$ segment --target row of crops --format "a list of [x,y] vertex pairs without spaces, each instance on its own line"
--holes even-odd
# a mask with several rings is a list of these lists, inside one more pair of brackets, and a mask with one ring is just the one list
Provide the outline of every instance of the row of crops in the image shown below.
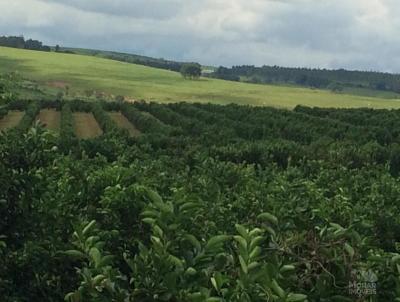
[[[35,122],[41,124],[46,128],[58,132],[60,131],[61,121],[69,120],[75,136],[81,139],[92,138],[103,134],[103,132],[118,128],[125,131],[131,136],[138,136],[140,133],[128,120],[121,112],[106,112],[101,104],[94,103],[88,104],[81,102],[75,102],[72,109],[71,104],[58,102],[28,102],[14,101],[0,112],[0,130],[5,131],[15,127],[24,130]],[[75,111],[71,111],[73,108]]]
[[[400,145],[399,110],[297,108],[293,111],[232,105],[193,104],[121,103],[50,102],[34,103],[14,101],[0,112],[0,118],[17,111],[25,112],[15,127],[0,134],[0,277],[0,301],[11,301],[208,301],[400,301]],[[88,114],[100,130],[99,135],[82,139],[77,135],[77,112],[85,125]],[[44,110],[59,112],[59,130],[53,131],[33,122],[39,116],[51,123]]]

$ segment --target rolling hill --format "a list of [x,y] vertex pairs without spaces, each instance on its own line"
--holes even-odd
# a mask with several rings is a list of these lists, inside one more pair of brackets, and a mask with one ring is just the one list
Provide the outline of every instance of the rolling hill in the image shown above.
[[203,78],[193,81],[183,79],[179,73],[138,65],[90,56],[25,50],[19,49],[0,47],[0,73],[16,71],[26,78],[37,82],[40,86],[63,90],[68,86],[71,95],[83,95],[85,91],[92,90],[103,93],[107,96],[123,95],[133,100],[144,99],[149,101],[170,102],[184,101],[197,102],[209,102],[223,104],[231,103],[292,108],[299,104],[308,106],[331,107],[360,107],[383,108],[400,108],[400,101],[395,100],[334,93],[324,90],[282,86],[262,85],[232,82],[217,79]]

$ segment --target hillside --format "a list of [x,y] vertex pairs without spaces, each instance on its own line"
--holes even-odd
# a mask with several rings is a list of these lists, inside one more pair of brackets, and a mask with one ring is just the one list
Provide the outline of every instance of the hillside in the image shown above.
[[[91,49],[63,47],[62,47],[58,50],[60,52],[83,55],[88,55],[108,59],[124,62],[147,66],[163,69],[179,72],[184,62],[180,62],[176,61],[168,60],[161,58],[156,58],[140,55],[111,51]],[[56,50],[56,48],[53,49]]]
[[210,74],[210,77],[228,80],[262,84],[282,84],[313,88],[327,89],[334,92],[342,92],[354,94],[361,94],[371,96],[379,95],[377,96],[396,98],[400,98],[400,75],[390,73],[367,71],[362,71],[339,69],[337,70],[329,69],[292,68],[276,66],[264,66],[260,67],[250,66],[234,66],[231,68],[219,67],[214,73]]
[[17,71],[24,77],[35,81],[42,87],[52,87],[63,91],[68,85],[70,95],[84,95],[86,91],[93,90],[104,93],[110,97],[114,95],[123,95],[131,99],[141,99],[165,102],[187,101],[210,102],[224,104],[231,103],[257,105],[266,105],[279,107],[292,108],[299,104],[308,106],[331,107],[362,107],[385,108],[400,108],[400,102],[390,99],[376,98],[332,93],[328,91],[315,89],[241,83],[205,78],[195,81],[184,80],[179,73],[138,65],[89,56],[55,53],[40,52],[0,47],[0,73]]

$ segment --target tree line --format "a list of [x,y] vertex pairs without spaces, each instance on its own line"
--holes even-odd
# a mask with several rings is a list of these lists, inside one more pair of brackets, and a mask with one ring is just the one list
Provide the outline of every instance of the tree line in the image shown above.
[[114,53],[106,54],[104,57],[109,59],[136,64],[152,67],[156,68],[169,70],[179,72],[184,64],[183,62],[179,62],[162,59],[158,59],[144,56],[139,56],[127,54],[118,53]]
[[161,58],[156,58],[145,56],[133,54],[124,53],[112,51],[104,51],[88,49],[81,49],[60,47],[59,50],[61,52],[73,53],[94,56],[123,62],[141,65],[162,69],[180,72],[183,66],[188,63],[177,61],[169,60]]
[[16,48],[33,50],[44,51],[50,52],[51,50],[50,46],[45,45],[40,41],[31,39],[25,40],[24,36],[0,36],[0,46]]
[[[57,45],[53,48],[55,52],[73,54],[83,54],[100,57],[113,60],[118,61],[141,65],[178,72],[185,71],[185,77],[199,77],[199,68],[201,74],[201,66],[197,63],[188,63],[144,56],[108,51],[101,51],[85,49],[86,50],[80,51],[79,49],[67,48]],[[50,52],[52,50],[50,46],[45,45],[40,41],[31,39],[25,40],[24,36],[0,36],[0,46],[24,49],[46,51]],[[189,68],[189,75],[186,71],[188,66],[191,67],[195,66],[199,67],[194,70]]]
[[209,76],[232,81],[241,81],[260,84],[271,84],[275,83],[292,84],[309,87],[318,88],[327,88],[336,91],[341,90],[345,87],[358,88],[366,88],[384,91],[392,91],[400,94],[400,75],[380,72],[366,71],[352,71],[341,69],[336,70],[301,68],[291,68],[275,66],[267,66],[257,67],[253,65],[242,65],[229,68],[220,66],[215,72]]

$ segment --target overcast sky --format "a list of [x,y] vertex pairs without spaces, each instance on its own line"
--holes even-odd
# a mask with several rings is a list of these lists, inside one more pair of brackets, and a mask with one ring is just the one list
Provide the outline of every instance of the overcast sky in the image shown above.
[[400,0],[0,0],[0,35],[21,35],[43,40],[46,44],[121,51],[185,61],[197,61],[203,64],[222,65],[228,66],[241,64],[295,66],[330,68],[340,68],[400,72]]

